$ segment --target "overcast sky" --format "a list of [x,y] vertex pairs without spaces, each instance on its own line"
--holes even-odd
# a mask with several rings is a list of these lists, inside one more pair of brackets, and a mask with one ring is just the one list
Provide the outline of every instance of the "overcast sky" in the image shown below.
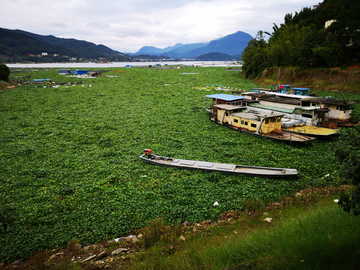
[[279,25],[284,22],[284,14],[299,12],[304,7],[312,7],[322,1],[318,0],[192,0],[63,0],[59,1],[51,0],[0,0],[0,27],[8,29],[18,29],[42,35],[52,35],[63,38],[73,38],[104,45],[121,52],[137,52],[142,46],[154,46],[160,48],[164,48],[180,43],[186,44],[190,43],[207,42],[239,31],[243,31],[255,37],[259,30],[272,32],[273,23]]

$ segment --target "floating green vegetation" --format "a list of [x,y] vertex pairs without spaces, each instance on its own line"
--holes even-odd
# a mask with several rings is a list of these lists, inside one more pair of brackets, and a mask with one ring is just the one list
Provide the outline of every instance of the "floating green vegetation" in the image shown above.
[[[234,131],[211,122],[205,108],[206,100],[204,91],[197,91],[192,87],[214,83],[236,89],[249,89],[261,85],[242,79],[238,71],[230,74],[223,68],[212,67],[208,68],[183,67],[162,71],[147,68],[113,69],[102,76],[84,81],[84,85],[61,85],[57,88],[27,85],[0,92],[0,183],[0,205],[11,205],[13,218],[9,226],[0,226],[0,261],[8,262],[28,256],[37,250],[64,246],[73,239],[78,239],[84,244],[127,235],[131,229],[143,227],[156,218],[161,217],[165,222],[174,224],[186,221],[192,222],[218,218],[222,213],[233,209],[241,211],[244,200],[267,198],[272,200],[308,186],[333,185],[338,183],[339,164],[334,154],[335,141],[319,141],[303,147],[278,143],[254,137]],[[138,157],[145,148],[151,148],[154,153],[170,157],[257,166],[295,168],[299,171],[299,179],[292,180],[253,178],[153,166],[142,162]],[[16,75],[30,75],[30,80],[37,78],[49,78],[56,82],[78,82],[82,79],[62,77],[55,68],[47,70]],[[195,76],[182,76],[183,72],[199,74]],[[213,206],[215,201],[219,202],[218,206]]]

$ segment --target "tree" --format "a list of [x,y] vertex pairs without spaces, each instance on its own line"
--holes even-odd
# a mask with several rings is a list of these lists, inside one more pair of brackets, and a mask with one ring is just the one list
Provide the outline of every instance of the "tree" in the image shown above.
[[0,79],[3,80],[8,80],[8,78],[10,74],[10,68],[4,64],[0,63]]
[[[253,78],[257,77],[264,67],[285,66],[296,66],[302,68],[334,67],[357,64],[360,59],[360,20],[357,19],[360,11],[360,2],[357,0],[325,0],[312,8],[308,7],[303,8],[299,13],[285,15],[284,20],[285,24],[281,24],[279,28],[275,23],[273,26],[273,33],[259,31],[256,39],[251,41],[245,49],[243,59],[246,72],[246,78]],[[267,42],[264,41],[266,46],[262,46],[263,34],[270,36]],[[330,20],[334,21],[329,27],[325,28],[325,23]]]
[[260,75],[267,66],[267,51],[268,45],[266,41],[264,40],[262,31],[259,31],[257,38],[250,40],[242,55],[242,61],[244,61],[242,68],[246,73],[245,78],[255,78]]
[[357,190],[346,193],[342,193],[339,202],[339,206],[345,211],[349,213],[353,210],[354,215],[360,215],[360,126],[356,126],[352,128],[344,129],[340,132],[339,145],[335,152],[337,157],[339,158],[343,166],[342,171],[342,177],[349,180],[352,184],[357,185]]

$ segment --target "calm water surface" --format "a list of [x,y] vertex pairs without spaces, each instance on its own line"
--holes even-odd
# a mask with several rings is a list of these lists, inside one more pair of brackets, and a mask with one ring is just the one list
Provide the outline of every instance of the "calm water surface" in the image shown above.
[[86,63],[42,63],[24,64],[20,63],[12,64],[5,64],[11,68],[111,68],[131,66],[135,67],[136,66],[147,66],[151,65],[154,66],[159,65],[163,66],[168,65],[170,66],[177,65],[193,66],[193,65],[205,67],[213,66],[222,67],[240,67],[239,62],[231,61],[182,61],[180,62],[121,62],[99,63],[90,62]]

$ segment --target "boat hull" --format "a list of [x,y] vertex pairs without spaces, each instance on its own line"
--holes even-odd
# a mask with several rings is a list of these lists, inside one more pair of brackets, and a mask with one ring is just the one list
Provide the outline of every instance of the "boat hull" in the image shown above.
[[291,177],[297,177],[297,170],[295,169],[276,168],[266,167],[261,167],[229,164],[208,162],[191,160],[177,159],[153,155],[150,157],[144,154],[138,157],[145,162],[154,165],[170,167],[174,167],[183,169],[196,170],[200,170],[218,172],[229,174],[234,174],[245,175],[255,177],[280,178]]
[[257,133],[244,129],[225,124],[223,124],[217,121],[214,121],[217,123],[221,125],[226,126],[234,130],[246,133],[253,136],[261,138],[265,138],[279,142],[289,143],[293,143],[306,144],[312,141],[317,140],[317,138],[305,135],[290,132],[286,131],[282,131],[278,133],[274,132],[267,133],[265,134]]
[[287,130],[285,131],[301,134],[303,134],[316,137],[321,138],[335,137],[339,135],[338,131],[333,129],[326,128],[313,126],[303,125],[305,126],[296,126],[283,128],[283,130]]

